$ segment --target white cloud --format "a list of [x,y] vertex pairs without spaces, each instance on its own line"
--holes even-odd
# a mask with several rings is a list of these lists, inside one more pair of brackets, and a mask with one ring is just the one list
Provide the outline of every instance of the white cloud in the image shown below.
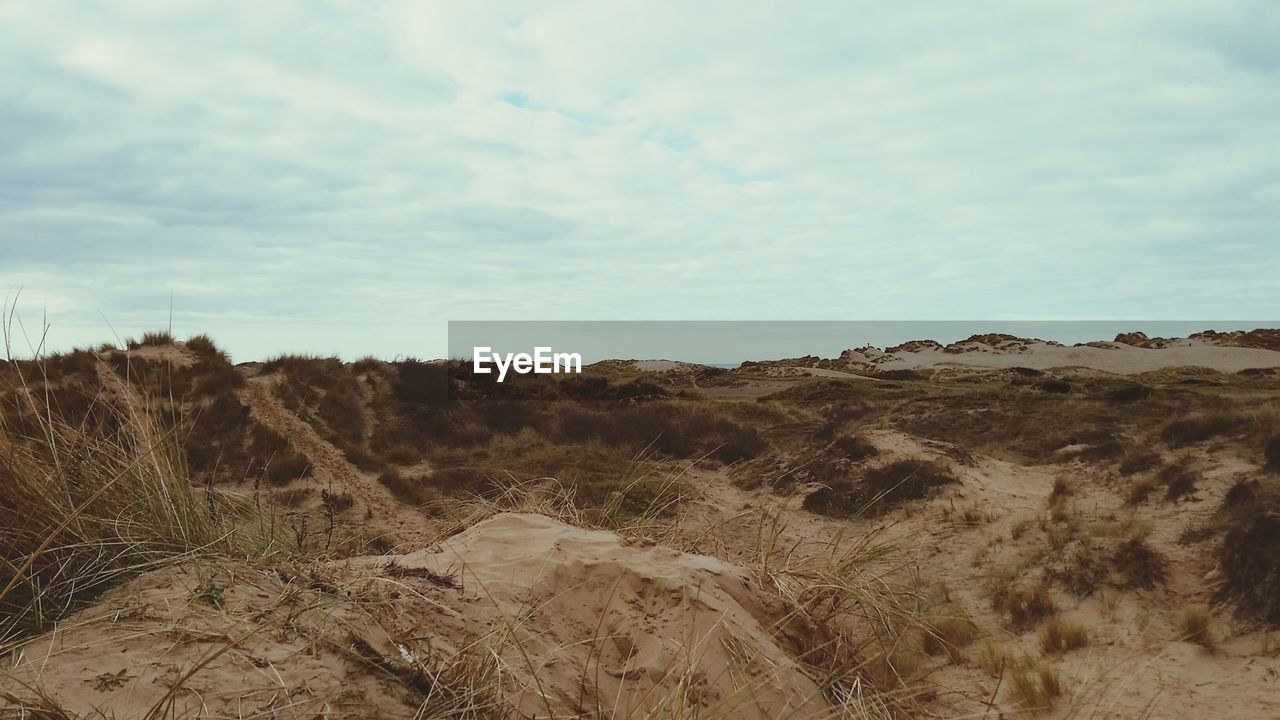
[[166,322],[171,291],[180,330],[221,336],[241,358],[282,350],[437,354],[443,320],[466,318],[1268,317],[1280,316],[1279,161],[1270,126],[1280,111],[1280,58],[1269,41],[1280,28],[1280,8],[1264,2],[1027,4],[995,1],[960,5],[590,2],[531,4],[366,3],[0,4],[0,288],[28,287],[27,299],[48,298],[58,343],[88,343],[106,335],[98,310],[131,333]]

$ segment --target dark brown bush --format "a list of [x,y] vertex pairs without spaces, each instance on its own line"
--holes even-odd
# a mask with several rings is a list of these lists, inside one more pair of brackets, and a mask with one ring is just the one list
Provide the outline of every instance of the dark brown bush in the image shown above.
[[1121,578],[1122,586],[1134,589],[1149,589],[1164,581],[1167,576],[1167,564],[1163,557],[1153,549],[1141,538],[1129,538],[1118,547],[1112,559],[1112,564]]
[[609,399],[611,388],[608,378],[597,375],[589,375],[576,374],[567,377],[559,383],[559,390],[566,397],[585,401]]
[[1216,413],[1180,419],[1169,423],[1161,430],[1161,437],[1174,448],[1205,441],[1209,439],[1227,434],[1239,428],[1244,422],[1243,418],[1235,414]]
[[1048,379],[1035,383],[1033,387],[1043,392],[1059,394],[1063,394],[1070,393],[1072,389],[1071,385],[1067,382],[1059,379]]
[[1116,440],[1108,440],[1094,444],[1090,444],[1080,452],[1079,457],[1083,459],[1096,462],[1106,460],[1111,460],[1125,455],[1127,451],[1125,444]]
[[822,424],[814,434],[821,439],[827,439],[832,437],[849,422],[861,419],[869,413],[869,409],[864,403],[841,403],[824,409],[823,414],[824,418]]
[[1032,626],[1039,621],[1055,612],[1056,606],[1047,584],[1039,583],[1029,587],[1015,587],[1001,586],[995,590],[992,603],[994,608],[1007,613],[1010,625],[1017,630],[1023,630]]
[[811,493],[804,499],[802,506],[811,512],[840,517],[846,517],[884,511],[904,502],[925,497],[934,489],[957,481],[949,468],[937,462],[922,460],[904,460],[869,470],[855,481],[841,480],[833,482]]
[[844,459],[852,461],[861,461],[877,455],[879,451],[874,444],[860,436],[841,436],[832,442],[830,449]]
[[1163,461],[1158,453],[1145,449],[1128,450],[1117,469],[1121,474],[1126,476],[1149,470],[1157,466]]
[[186,342],[186,347],[198,357],[205,360],[219,360],[230,365],[230,358],[225,352],[219,349],[211,338],[206,333],[189,338]]
[[463,494],[482,495],[501,488],[500,478],[503,474],[499,472],[479,467],[466,466],[442,467],[431,475],[431,484],[440,491],[449,494]]
[[174,339],[169,331],[148,331],[143,334],[141,340],[136,340],[130,339],[126,341],[127,348],[132,350],[145,346],[164,346],[174,344]]
[[669,402],[653,402],[602,411],[584,408],[570,408],[561,412],[557,430],[563,440],[580,443],[598,439],[609,444],[626,446],[637,452],[648,449],[676,458],[693,458],[708,455],[726,463],[754,457],[764,449],[766,443],[756,430],[700,408]]
[[387,465],[387,460],[357,443],[346,443],[340,442],[336,444],[343,453],[347,460],[363,470],[374,472],[383,472]]
[[1192,494],[1196,489],[1196,482],[1197,476],[1187,462],[1181,462],[1177,464],[1167,466],[1158,473],[1157,478],[1166,488],[1165,501],[1174,501]]
[[1272,471],[1280,472],[1280,434],[1272,436],[1267,442],[1264,449],[1264,455],[1266,468]]
[[312,469],[306,457],[299,453],[290,442],[274,431],[258,424],[254,424],[249,434],[249,440],[247,453],[251,460],[248,475],[261,473],[270,484],[283,485],[311,474]]
[[427,362],[412,358],[393,363],[394,371],[391,387],[393,397],[400,403],[416,408],[441,407],[448,401],[450,393],[450,375],[448,366],[442,363]]
[[266,480],[273,485],[283,485],[310,475],[312,468],[306,458],[295,451],[290,451],[270,458],[266,464]]
[[1228,530],[1220,545],[1218,554],[1225,582],[1218,595],[1220,599],[1230,599],[1235,601],[1242,615],[1259,618],[1273,625],[1280,625],[1280,512],[1262,511],[1242,520]]
[[888,370],[879,370],[875,373],[875,377],[885,380],[892,381],[918,381],[927,379],[925,375],[921,372],[913,369],[890,369]]
[[378,482],[385,486],[396,497],[402,501],[417,506],[431,504],[437,502],[441,499],[441,493],[436,487],[427,483],[423,477],[403,475],[400,471],[390,467],[378,477]]
[[1117,404],[1128,404],[1142,400],[1151,396],[1154,391],[1149,387],[1138,383],[1134,383],[1117,388],[1107,393],[1106,398],[1110,401]]
[[1045,374],[1043,370],[1020,366],[1009,367],[1008,371],[1012,374],[1023,377],[1039,377]]

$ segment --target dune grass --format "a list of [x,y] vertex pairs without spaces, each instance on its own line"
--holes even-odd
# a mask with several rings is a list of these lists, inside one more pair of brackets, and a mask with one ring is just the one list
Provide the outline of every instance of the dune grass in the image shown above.
[[19,370],[19,384],[4,395],[11,408],[24,419],[22,430],[0,417],[0,496],[6,497],[0,515],[0,643],[43,628],[129,576],[179,558],[207,552],[263,554],[270,544],[259,523],[249,522],[251,504],[209,487],[197,490],[188,480],[184,459],[173,428],[165,429],[149,409],[124,387],[116,397],[100,396],[92,401],[109,418],[108,431],[69,422],[27,385]]

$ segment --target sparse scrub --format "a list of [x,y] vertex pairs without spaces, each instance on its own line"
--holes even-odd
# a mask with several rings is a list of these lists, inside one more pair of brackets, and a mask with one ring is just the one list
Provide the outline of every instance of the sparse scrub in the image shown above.
[[648,449],[677,458],[693,458],[708,455],[726,463],[752,458],[764,450],[765,442],[756,430],[700,408],[662,401],[622,407],[606,411],[581,408],[566,409],[560,416],[559,433],[564,440],[581,443],[597,439],[615,445],[624,445],[636,452]]
[[393,468],[388,468],[378,478],[378,482],[387,488],[399,499],[414,506],[429,506],[440,503],[442,497],[440,491],[431,485],[427,484],[424,478],[418,477],[405,476]]
[[1106,398],[1111,402],[1118,404],[1127,404],[1136,402],[1152,396],[1153,392],[1152,388],[1139,383],[1132,383],[1112,390],[1106,394]]
[[1042,665],[1034,668],[1019,668],[1012,671],[1009,676],[1009,694],[1014,703],[1019,709],[1030,712],[1038,712],[1051,709],[1059,698],[1064,694],[1064,687],[1058,672],[1049,665]]
[[1175,624],[1178,634],[1177,639],[1197,644],[1212,652],[1216,647],[1211,632],[1212,617],[1207,608],[1193,606],[1182,609],[1176,617]]
[[1264,453],[1265,467],[1274,472],[1280,472],[1280,433],[1270,437],[1265,446]]
[[1136,449],[1127,452],[1117,469],[1121,475],[1129,476],[1155,468],[1163,461],[1158,453],[1145,449]]
[[993,598],[993,607],[1006,613],[1011,626],[1018,630],[1028,628],[1056,611],[1056,606],[1048,586],[1043,583],[1037,583],[1029,587],[997,588]]
[[1195,492],[1196,488],[1196,475],[1187,460],[1176,464],[1167,466],[1157,474],[1158,481],[1166,487],[1165,502],[1171,502],[1181,499]]
[[1117,549],[1112,559],[1113,566],[1121,578],[1122,586],[1133,589],[1149,589],[1164,581],[1167,575],[1167,564],[1163,557],[1148,545],[1145,539],[1137,536],[1124,541]]
[[1085,627],[1054,614],[1045,621],[1040,630],[1038,637],[1041,650],[1047,654],[1061,654],[1088,645],[1088,634]]
[[1051,506],[1060,503],[1073,494],[1073,490],[1069,481],[1064,476],[1059,476],[1055,478],[1048,501]]
[[118,431],[106,436],[87,434],[52,415],[40,412],[40,435],[21,437],[0,422],[0,452],[6,459],[0,475],[0,543],[5,551],[0,569],[0,641],[39,629],[139,571],[194,552],[260,553],[267,546],[249,517],[253,507],[207,488],[199,496],[191,485],[173,430],[164,431],[145,407],[110,406]]
[[975,623],[964,614],[940,617],[925,623],[923,629],[922,648],[927,654],[935,656],[945,653],[952,663],[962,660],[962,649],[971,644],[978,636],[979,632]]
[[130,339],[125,342],[128,349],[133,350],[143,347],[152,346],[166,346],[174,344],[174,339],[169,331],[146,331],[139,340]]
[[1156,483],[1153,477],[1140,477],[1133,480],[1130,484],[1125,501],[1127,505],[1132,506],[1138,505],[1145,501],[1156,488]]
[[1180,447],[1201,442],[1233,432],[1244,424],[1244,419],[1239,415],[1219,412],[1180,419],[1169,423],[1161,430],[1161,438],[1174,447]]
[[1070,393],[1072,389],[1070,383],[1059,379],[1047,379],[1036,383],[1032,386],[1043,392],[1050,393],[1063,394]]
[[807,495],[802,505],[808,511],[835,516],[853,516],[869,512],[880,512],[910,500],[921,499],[939,487],[958,481],[949,468],[935,461],[921,460],[902,460],[866,471],[857,481],[838,481]]
[[1235,600],[1242,615],[1260,618],[1274,625],[1280,625],[1280,509],[1275,505],[1255,501],[1254,506],[1238,507],[1234,510],[1237,518],[1225,535],[1218,549],[1218,555],[1225,581],[1218,598]]
[[1009,663],[1009,658],[1002,645],[989,637],[980,645],[976,654],[976,658],[979,668],[994,678],[1001,677]]

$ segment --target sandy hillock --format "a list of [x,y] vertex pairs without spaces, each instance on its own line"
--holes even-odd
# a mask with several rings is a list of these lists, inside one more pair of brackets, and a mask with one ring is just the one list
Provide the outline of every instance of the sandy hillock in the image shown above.
[[119,717],[140,717],[167,707],[165,714],[313,716],[317,715],[413,717],[421,708],[441,714],[469,707],[497,717],[515,708],[522,716],[597,716],[624,717],[709,715],[760,718],[824,716],[828,707],[818,687],[794,658],[801,647],[784,602],[756,587],[747,571],[720,560],[573,526],[539,515],[507,513],[489,519],[429,549],[396,556],[367,557],[294,572],[212,564],[177,567],[146,575],[109,593],[103,600],[27,646],[11,678],[30,686],[2,688],[14,694],[49,698],[65,711],[88,714],[107,706]]

